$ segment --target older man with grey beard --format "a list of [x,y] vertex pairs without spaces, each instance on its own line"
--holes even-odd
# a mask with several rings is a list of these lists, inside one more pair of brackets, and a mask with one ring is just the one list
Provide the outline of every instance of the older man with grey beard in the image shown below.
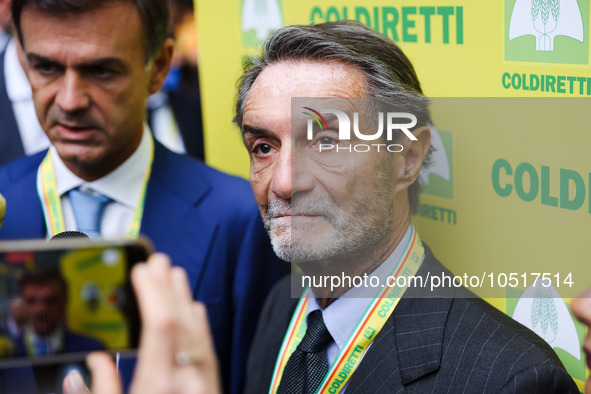
[[[289,26],[278,30],[267,39],[261,56],[252,59],[240,80],[235,119],[251,158],[250,182],[276,254],[299,267],[303,276],[293,275],[293,282],[309,286],[290,295],[290,280],[279,283],[266,301],[249,358],[246,393],[385,392],[579,392],[555,354],[542,339],[463,288],[444,287],[433,290],[392,285],[387,279],[449,274],[419,238],[409,219],[419,203],[418,174],[430,150],[429,112],[414,67],[395,43],[369,28],[350,20],[310,26]],[[411,135],[402,132],[384,133],[384,123],[366,121],[383,115],[388,108],[397,110],[388,120],[409,117]],[[376,278],[382,286],[369,286],[345,278]],[[345,120],[353,120],[354,133],[342,129]],[[384,147],[394,143],[402,148],[391,151]],[[329,277],[329,282],[313,279]]]

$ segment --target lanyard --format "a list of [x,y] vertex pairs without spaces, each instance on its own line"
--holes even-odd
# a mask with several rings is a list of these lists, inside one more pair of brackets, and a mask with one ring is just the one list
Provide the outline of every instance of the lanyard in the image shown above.
[[[64,218],[62,209],[61,198],[57,191],[57,187],[54,168],[51,158],[51,150],[49,150],[42,162],[37,173],[37,190],[42,206],[49,238],[59,233],[66,231]],[[127,235],[128,238],[136,238],[139,236],[144,208],[147,185],[150,178],[154,155],[154,148],[152,147],[150,154],[150,158],[149,165],[144,177],[144,181]]]
[[[364,313],[362,317],[338,355],[321,384],[317,392],[333,394],[340,392],[356,369],[362,356],[384,325],[394,310],[407,287],[385,286],[384,290],[380,289]],[[307,296],[302,296],[296,307],[286,334],[284,338],[274,370],[270,388],[268,394],[276,394],[287,361],[302,339],[306,331],[306,323],[305,318],[308,300]],[[398,263],[396,273],[392,272],[391,276],[401,276],[408,277],[416,274],[424,253],[424,249],[415,229],[411,226],[412,232],[409,241],[406,245]],[[403,283],[409,283],[406,279]]]

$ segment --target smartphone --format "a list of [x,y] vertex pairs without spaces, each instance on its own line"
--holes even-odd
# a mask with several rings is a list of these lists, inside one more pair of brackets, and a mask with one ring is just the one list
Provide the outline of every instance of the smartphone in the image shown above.
[[0,242],[0,368],[52,366],[82,362],[89,352],[99,350],[132,355],[139,344],[140,321],[137,303],[130,281],[130,270],[136,262],[145,261],[153,249],[147,239],[140,238],[135,240],[99,241],[81,239]]

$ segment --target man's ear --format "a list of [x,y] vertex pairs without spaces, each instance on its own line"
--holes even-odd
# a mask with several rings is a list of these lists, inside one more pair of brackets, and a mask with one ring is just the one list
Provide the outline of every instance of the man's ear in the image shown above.
[[402,160],[398,161],[399,165],[397,189],[401,190],[406,189],[415,182],[419,174],[421,167],[430,147],[431,136],[430,129],[426,126],[422,126],[413,131],[413,135],[418,139],[415,140],[406,139],[404,143],[400,143],[404,148],[401,152],[397,153]]
[[171,38],[167,38],[160,50],[153,59],[150,72],[151,72],[150,80],[148,88],[148,91],[150,95],[160,90],[171,67],[171,61],[174,49],[174,40]]

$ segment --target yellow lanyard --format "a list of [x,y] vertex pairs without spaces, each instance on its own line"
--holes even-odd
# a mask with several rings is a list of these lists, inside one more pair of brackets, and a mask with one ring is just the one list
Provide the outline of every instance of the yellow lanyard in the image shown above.
[[[368,307],[344,346],[339,353],[316,393],[325,393],[334,394],[340,392],[358,366],[362,356],[384,325],[395,309],[407,286],[403,287],[390,286],[386,285],[384,290],[380,289]],[[276,393],[287,361],[299,344],[306,332],[306,323],[305,318],[307,307],[308,297],[302,296],[293,315],[277,359],[269,392],[271,394]],[[411,236],[400,258],[397,271],[391,273],[391,277],[401,275],[407,278],[416,274],[424,253],[424,249],[413,226],[411,226]],[[404,280],[405,285],[410,281]]]
[[[37,176],[37,190],[42,206],[49,238],[59,233],[66,231],[61,202],[61,198],[57,191],[57,187],[53,165],[51,158],[51,151],[49,149],[39,168]],[[127,233],[127,238],[136,238],[139,236],[144,208],[147,185],[150,178],[154,155],[154,149],[152,145],[148,169],[145,174],[143,184],[134,213],[130,227]]]

